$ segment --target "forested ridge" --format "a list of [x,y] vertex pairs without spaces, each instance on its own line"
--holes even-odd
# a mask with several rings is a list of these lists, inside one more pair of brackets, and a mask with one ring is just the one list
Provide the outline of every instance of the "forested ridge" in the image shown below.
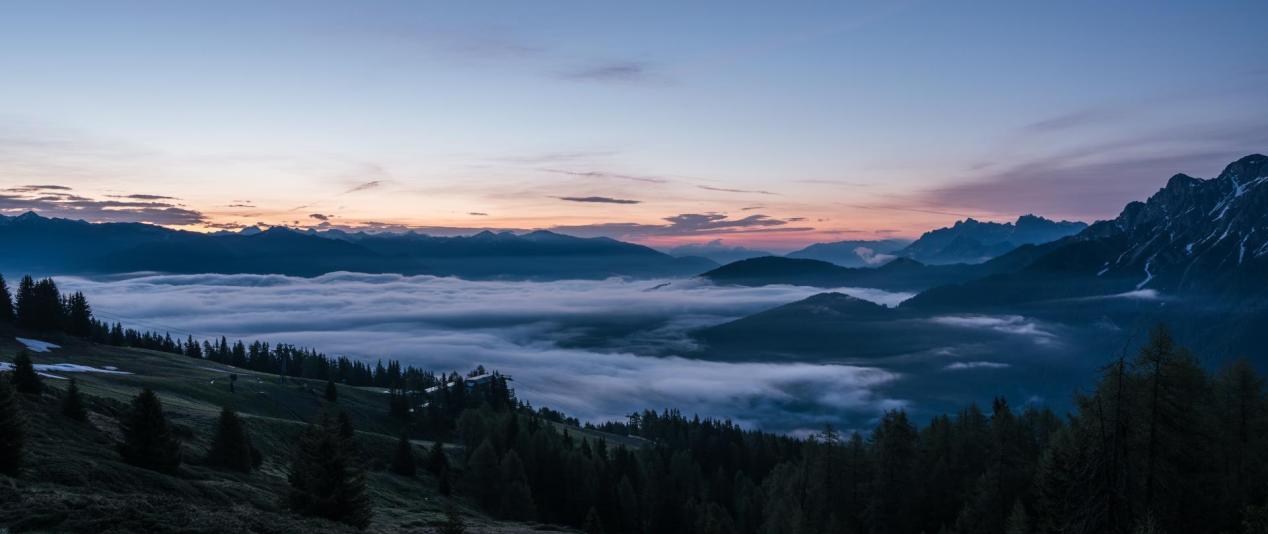
[[[288,495],[280,497],[293,513],[316,516],[364,528],[374,513],[366,492],[364,470],[385,469],[412,478],[416,467],[435,479],[437,494],[475,504],[489,515],[511,521],[566,525],[592,533],[1108,533],[1268,532],[1268,398],[1263,377],[1244,359],[1213,372],[1203,369],[1195,355],[1175,343],[1165,327],[1158,326],[1138,354],[1111,359],[1087,390],[1076,395],[1072,413],[1062,415],[1038,405],[1019,405],[999,397],[988,407],[970,406],[919,425],[902,410],[886,411],[872,428],[845,431],[827,427],[805,440],[743,428],[731,422],[648,410],[618,421],[580,426],[564,414],[519,401],[504,376],[479,368],[464,374],[438,375],[394,362],[372,366],[285,345],[171,338],[96,321],[83,294],[60,295],[53,280],[20,282],[15,305],[0,280],[0,321],[30,332],[61,332],[103,343],[167,351],[285,377],[327,380],[326,408],[300,436],[293,451],[256,451],[246,428],[229,409],[223,413],[207,461],[249,474],[262,455],[283,455],[290,466]],[[151,392],[140,392],[128,414],[119,454],[165,473],[176,469],[182,458],[180,439],[165,424],[161,405]],[[399,423],[403,443],[390,458],[374,458],[357,443],[354,420],[339,408],[339,384],[384,387],[383,415]],[[11,376],[0,384],[0,471],[21,477],[22,398],[40,392],[28,357],[20,354]],[[437,444],[417,457],[409,439],[425,439]],[[448,526],[461,531],[460,517]]]

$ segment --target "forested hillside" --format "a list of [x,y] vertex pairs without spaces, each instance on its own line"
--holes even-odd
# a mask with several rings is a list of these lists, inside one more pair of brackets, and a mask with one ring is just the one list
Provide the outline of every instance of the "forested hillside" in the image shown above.
[[516,397],[507,377],[479,368],[463,374],[436,374],[394,363],[372,366],[285,345],[185,339],[96,322],[85,296],[61,296],[53,280],[20,282],[13,305],[6,285],[0,284],[0,351],[6,364],[0,394],[0,524],[11,531],[97,532],[115,528],[156,532],[299,531],[509,532],[536,529],[615,533],[851,533],[1264,532],[1268,527],[1268,401],[1263,378],[1244,360],[1211,373],[1159,326],[1139,354],[1108,359],[1101,375],[1064,416],[1038,405],[999,398],[989,407],[967,406],[956,413],[915,422],[900,408],[883,413],[871,428],[821,430],[808,436],[784,436],[672,411],[643,411],[624,420],[582,425],[555,410],[534,407]]

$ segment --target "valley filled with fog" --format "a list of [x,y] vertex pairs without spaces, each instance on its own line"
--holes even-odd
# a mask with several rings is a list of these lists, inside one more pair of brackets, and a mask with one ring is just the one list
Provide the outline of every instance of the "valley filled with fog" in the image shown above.
[[[920,413],[922,403],[958,403],[977,380],[998,381],[1009,373],[1031,373],[1000,354],[1050,354],[1062,346],[1054,325],[1043,325],[1019,316],[937,317],[927,323],[980,334],[960,346],[948,346],[873,361],[851,360],[849,347],[842,347],[839,358],[786,359],[736,358],[703,350],[691,331],[737,319],[824,292],[818,288],[790,286],[741,287],[719,286],[698,279],[526,281],[470,281],[445,277],[334,273],[310,279],[275,275],[146,275],[103,279],[66,277],[59,280],[67,290],[81,290],[93,296],[94,313],[104,320],[195,339],[237,338],[312,347],[331,355],[344,355],[368,361],[393,359],[434,371],[466,371],[480,364],[512,376],[517,395],[537,406],[549,406],[588,421],[618,419],[636,410],[675,408],[705,416],[728,418],[752,428],[799,433],[821,428],[825,422],[848,428],[868,425],[887,409],[903,406]],[[841,288],[834,291],[892,307],[911,295],[870,289]],[[1031,391],[1022,390],[1023,400],[1040,400]]]

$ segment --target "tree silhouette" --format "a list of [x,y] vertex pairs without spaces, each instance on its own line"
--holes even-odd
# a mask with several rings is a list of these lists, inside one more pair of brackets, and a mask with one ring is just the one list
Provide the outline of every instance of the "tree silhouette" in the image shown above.
[[31,395],[38,395],[42,390],[42,380],[34,368],[29,352],[25,350],[21,350],[15,356],[13,362],[14,369],[12,379],[12,381],[18,392]]
[[465,534],[466,530],[466,526],[465,522],[455,506],[451,502],[446,504],[445,509],[445,519],[443,523],[437,527],[437,534]]
[[61,410],[64,416],[80,422],[87,420],[87,411],[75,378],[71,378],[67,389],[61,403]]
[[0,374],[0,473],[16,476],[21,466],[25,439],[25,421],[17,398],[9,381]]
[[10,290],[3,276],[0,274],[0,323],[13,323],[15,320],[15,315],[12,297]]
[[332,403],[337,402],[338,396],[338,392],[335,384],[333,380],[328,380],[326,385],[325,390],[324,396],[325,400]]
[[448,468],[448,460],[441,441],[436,440],[429,450],[427,460],[427,469],[434,475],[439,475],[440,472]]
[[527,481],[522,461],[519,456],[514,450],[510,450],[504,456],[500,466],[502,491],[499,502],[499,513],[503,518],[524,521],[534,519],[536,514],[532,493]]
[[222,409],[217,425],[215,434],[206,459],[207,463],[217,467],[244,472],[249,472],[259,465],[260,455],[258,451],[251,442],[246,426],[235,410],[227,406]]
[[151,389],[146,388],[133,400],[130,412],[126,414],[120,424],[125,439],[119,446],[119,451],[124,460],[131,464],[163,472],[173,472],[178,468],[182,460],[181,443],[173,434],[166,419],[160,400]]
[[326,411],[317,423],[310,424],[300,435],[288,478],[290,489],[286,501],[290,508],[300,514],[325,518],[363,529],[369,524],[372,512],[366,489],[364,474],[356,466],[352,453],[350,441],[341,435],[341,426],[337,417]]
[[82,292],[75,292],[67,298],[64,305],[66,318],[64,327],[66,332],[77,337],[89,337],[93,331],[93,320],[90,306]]
[[497,453],[491,441],[486,439],[473,452],[467,462],[464,476],[466,488],[482,507],[489,510],[496,510],[501,496],[500,485],[501,473]]
[[413,477],[416,473],[416,462],[412,445],[409,440],[407,433],[403,432],[398,441],[391,468],[394,473],[408,477]]

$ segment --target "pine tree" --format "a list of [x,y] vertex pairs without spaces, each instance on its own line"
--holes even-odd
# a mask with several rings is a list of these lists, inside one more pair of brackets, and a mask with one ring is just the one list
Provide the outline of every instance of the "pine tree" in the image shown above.
[[875,469],[872,502],[869,509],[873,531],[883,532],[909,532],[915,520],[914,508],[915,496],[912,491],[918,485],[915,468],[916,450],[918,436],[914,427],[909,421],[904,411],[886,411],[879,425],[874,431],[872,440],[875,448]]
[[87,337],[91,335],[93,327],[93,320],[90,306],[82,292],[76,292],[66,299],[65,312],[66,316],[65,327],[66,332],[72,335],[80,337]]
[[20,280],[14,303],[15,315],[15,321],[19,326],[29,329],[34,329],[37,322],[36,315],[36,307],[34,291],[35,282],[31,276],[27,275]]
[[496,510],[500,500],[500,466],[496,452],[491,441],[486,438],[475,450],[468,459],[464,476],[467,489],[480,505],[489,510]]
[[409,441],[407,433],[403,432],[398,441],[396,451],[392,463],[392,471],[397,474],[408,477],[413,477],[416,473],[416,463],[412,444]]
[[21,466],[25,439],[25,421],[17,398],[7,378],[0,374],[0,473],[16,476]]
[[182,460],[181,443],[171,432],[158,396],[150,389],[146,388],[133,400],[131,410],[120,423],[124,438],[118,449],[125,462],[135,465],[164,472],[173,472],[178,468]]
[[445,520],[437,529],[437,534],[465,534],[466,530],[465,522],[462,518],[456,507],[451,503],[447,503],[445,509]]
[[1005,534],[1031,534],[1029,518],[1024,507],[1020,500],[1015,500],[1010,514],[1006,522],[1004,530]]
[[364,476],[353,460],[350,441],[342,436],[338,418],[327,412],[322,415],[319,422],[308,426],[300,435],[288,479],[291,487],[286,502],[291,509],[303,515],[321,517],[363,529],[369,524],[372,514]]
[[499,501],[499,514],[506,519],[523,521],[535,519],[536,512],[532,494],[525,474],[522,461],[514,450],[510,450],[504,456],[500,466],[501,478],[501,495]]
[[594,507],[591,507],[586,514],[585,522],[583,526],[583,531],[587,534],[605,534],[601,519],[597,511]]
[[332,403],[337,402],[338,394],[336,386],[333,380],[328,380],[326,386],[324,396],[325,400]]
[[13,323],[15,320],[15,312],[14,310],[12,296],[5,280],[0,274],[0,323]]
[[439,475],[440,471],[448,469],[448,460],[441,441],[435,440],[429,451],[427,459],[427,469],[434,475]]
[[452,495],[451,478],[450,471],[447,464],[443,464],[438,474],[436,475],[438,480],[437,485],[437,492],[441,495],[446,497]]
[[42,390],[42,381],[38,374],[35,370],[29,353],[25,350],[20,350],[14,358],[13,363],[14,369],[12,379],[13,384],[19,393],[34,395],[38,395]]
[[74,420],[82,422],[87,419],[87,411],[75,378],[71,378],[67,389],[61,403],[61,410],[63,415]]
[[210,465],[225,469],[248,472],[258,465],[259,452],[253,445],[246,427],[242,420],[231,407],[226,406],[222,409],[212,443],[208,451],[206,462]]

